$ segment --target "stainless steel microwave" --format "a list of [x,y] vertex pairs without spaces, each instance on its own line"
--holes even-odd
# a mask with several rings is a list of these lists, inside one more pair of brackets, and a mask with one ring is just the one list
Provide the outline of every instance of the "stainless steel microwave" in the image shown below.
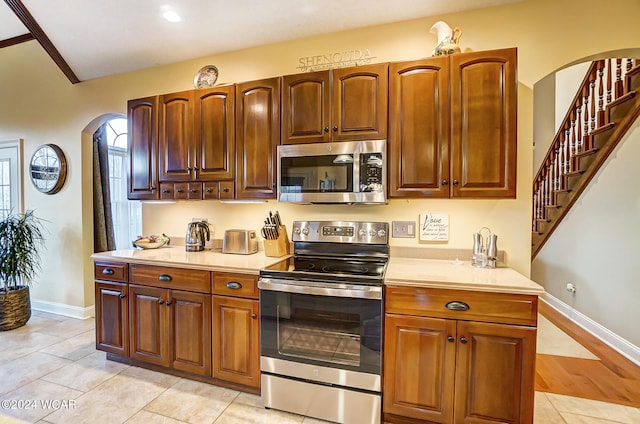
[[364,141],[352,141],[278,146],[277,178],[278,200],[282,202],[305,203],[354,203],[383,204],[387,202],[386,191],[386,173],[387,169],[386,140],[368,140]]

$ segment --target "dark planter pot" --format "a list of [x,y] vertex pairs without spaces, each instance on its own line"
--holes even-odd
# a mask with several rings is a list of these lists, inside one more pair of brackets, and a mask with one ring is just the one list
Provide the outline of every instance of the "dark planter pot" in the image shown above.
[[16,290],[0,291],[0,331],[5,331],[14,329],[25,325],[30,318],[31,314],[29,286],[18,286]]

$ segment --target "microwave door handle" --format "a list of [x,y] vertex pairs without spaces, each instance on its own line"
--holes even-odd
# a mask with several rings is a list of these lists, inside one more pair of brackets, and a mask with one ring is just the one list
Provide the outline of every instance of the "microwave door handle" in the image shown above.
[[353,191],[356,192],[360,192],[360,174],[361,154],[359,153],[354,153],[353,170]]

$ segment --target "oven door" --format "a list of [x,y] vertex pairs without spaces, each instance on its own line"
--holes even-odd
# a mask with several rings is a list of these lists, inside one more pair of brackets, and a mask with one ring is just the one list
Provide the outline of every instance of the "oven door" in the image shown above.
[[381,371],[382,317],[382,286],[356,286],[344,284],[316,283],[262,278],[258,283],[260,289],[261,333],[260,338],[261,356],[299,363],[379,375]]

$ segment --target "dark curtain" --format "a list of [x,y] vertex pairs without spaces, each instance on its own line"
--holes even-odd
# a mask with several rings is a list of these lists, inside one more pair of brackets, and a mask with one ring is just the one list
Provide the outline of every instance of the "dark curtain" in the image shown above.
[[93,199],[94,221],[94,252],[99,252],[115,250],[115,240],[111,207],[109,183],[108,148],[106,133],[106,124],[102,124],[93,135]]

